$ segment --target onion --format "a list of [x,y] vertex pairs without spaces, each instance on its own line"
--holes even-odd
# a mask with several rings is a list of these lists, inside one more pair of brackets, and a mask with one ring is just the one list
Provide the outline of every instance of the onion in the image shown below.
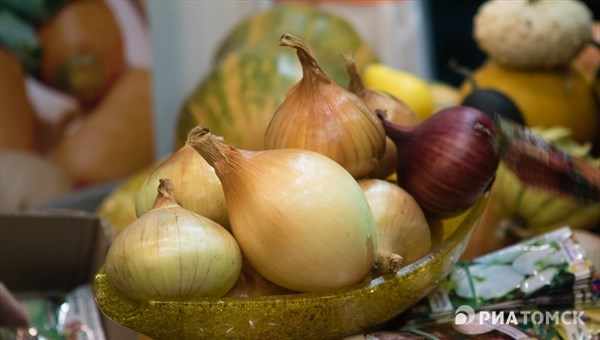
[[396,271],[403,265],[412,263],[428,253],[431,249],[431,236],[428,223],[422,210],[411,195],[393,183],[378,179],[364,179],[359,181],[359,185],[364,192],[376,222],[378,237],[378,252],[376,262],[377,267],[384,271],[389,270]]
[[502,137],[499,128],[491,118],[477,109],[461,106],[456,106],[441,110],[418,125],[413,127],[400,126],[387,120],[382,112],[378,113],[383,122],[386,133],[396,144],[398,153],[397,184],[410,193],[428,215],[443,218],[457,215],[473,205],[477,199],[490,186],[499,163],[499,156]]
[[201,296],[222,296],[233,287],[239,276],[242,264],[241,252],[233,236],[217,223],[207,218],[180,207],[174,200],[173,186],[168,179],[161,179],[155,203],[151,210],[137,219],[119,233],[107,254],[105,268],[108,282],[126,296],[137,301],[168,299],[177,299],[184,300]]
[[213,166],[223,186],[231,229],[248,261],[262,276],[278,285],[295,291],[304,292],[324,291],[344,287],[361,281],[372,268],[377,248],[377,237],[374,220],[367,201],[358,184],[350,174],[336,162],[319,153],[300,149],[278,149],[258,151],[240,150],[225,144],[205,127],[198,126],[190,131],[187,142]]
[[295,292],[279,286],[267,280],[252,267],[248,261],[243,261],[242,270],[237,282],[231,290],[227,292],[225,296],[232,297],[247,297],[270,296],[276,295],[291,294]]
[[[349,54],[345,54],[344,59],[346,63],[346,68],[350,78],[350,82],[348,88],[350,92],[355,94],[364,101],[371,110],[380,110],[385,111],[388,120],[397,124],[405,126],[414,126],[420,122],[415,112],[405,103],[392,95],[382,91],[370,89],[365,86],[357,70],[353,56]],[[397,154],[396,147],[392,140],[386,136],[385,152],[379,162],[369,176],[384,179],[391,175],[396,170]]]
[[380,121],[364,102],[354,94],[336,84],[322,70],[308,48],[300,39],[285,33],[280,40],[280,45],[295,48],[303,69],[303,79],[289,90],[284,101],[272,117],[265,135],[265,144],[268,149],[287,148],[301,148],[321,153],[336,161],[356,178],[365,177],[371,173],[383,155],[385,148],[385,134]]
[[189,145],[185,145],[157,166],[146,179],[137,192],[135,200],[136,206],[136,213],[138,217],[142,215],[151,209],[156,195],[156,188],[161,178],[169,178],[174,188],[176,201],[181,207],[192,211],[208,218],[227,228],[229,224],[227,217],[226,204],[221,184],[212,167]]

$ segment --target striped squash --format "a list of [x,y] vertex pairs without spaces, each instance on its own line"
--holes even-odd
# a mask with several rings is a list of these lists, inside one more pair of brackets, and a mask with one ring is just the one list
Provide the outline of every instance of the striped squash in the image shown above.
[[234,27],[225,37],[218,48],[213,60],[215,65],[221,62],[228,54],[253,45],[264,43],[276,45],[281,35],[285,33],[290,33],[302,39],[311,49],[318,60],[330,55],[338,56],[345,52],[353,52],[358,66],[363,67],[367,62],[377,60],[375,53],[362,39],[355,29],[345,18],[310,5],[294,4],[279,4],[267,10],[256,13],[247,17]]
[[[288,89],[302,78],[302,67],[293,49],[281,47],[276,44],[257,44],[229,54],[224,60],[207,75],[186,99],[179,114],[176,146],[182,146],[190,129],[198,124],[208,127],[216,134],[224,137],[226,142],[242,149],[257,150],[264,149],[264,134],[273,114],[282,102]],[[340,84],[348,84],[348,78],[343,61],[339,56],[327,55],[318,62],[324,70],[332,79]]]
[[[543,233],[567,225],[573,228],[591,228],[600,223],[600,203],[590,204],[584,204],[567,197],[558,197],[544,190],[529,186],[520,181],[514,173],[505,166],[500,163],[492,190],[493,200],[493,205],[500,218],[506,220],[535,233]],[[532,130],[574,155],[585,156],[595,167],[600,167],[600,158],[592,159],[588,154],[590,147],[590,143],[580,144],[573,142],[570,131],[562,127],[554,127],[545,129],[536,128]]]

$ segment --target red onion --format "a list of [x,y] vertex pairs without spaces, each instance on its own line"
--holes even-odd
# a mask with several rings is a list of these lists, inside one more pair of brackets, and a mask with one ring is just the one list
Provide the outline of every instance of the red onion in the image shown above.
[[464,106],[457,106],[441,110],[416,126],[401,126],[385,119],[383,112],[377,111],[378,115],[383,122],[386,133],[396,144],[398,161],[397,170],[397,184],[412,195],[428,216],[443,218],[454,216],[469,208],[490,185],[494,177],[500,157],[501,132],[494,120],[479,110]]

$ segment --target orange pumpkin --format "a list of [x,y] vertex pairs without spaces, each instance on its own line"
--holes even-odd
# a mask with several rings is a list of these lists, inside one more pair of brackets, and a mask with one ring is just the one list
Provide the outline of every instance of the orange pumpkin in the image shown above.
[[95,104],[122,72],[125,66],[124,41],[117,22],[111,10],[103,0],[80,0],[70,2],[51,20],[41,25],[38,32],[42,51],[40,70],[42,79],[48,84],[76,97],[85,105],[91,105]]
[[0,149],[13,149],[34,150],[36,145],[35,138],[35,132],[36,118],[34,109],[28,97],[25,84],[26,80],[26,75],[24,70],[18,59],[12,54],[3,49],[0,49]]
[[[517,70],[504,67],[488,59],[481,67],[474,71],[474,78],[480,88],[497,90],[510,98],[520,110],[527,126],[549,127],[560,126],[570,129],[574,140],[580,143],[591,141],[600,133],[600,117],[598,113],[599,109],[594,97],[591,85],[580,72],[573,68],[562,68],[546,71]],[[461,87],[459,95],[461,101],[473,90],[469,81],[465,81]]]
[[143,69],[131,69],[119,79],[94,110],[81,119],[79,126],[76,130],[62,138],[51,154],[52,158],[68,172],[72,178],[80,184],[100,183],[125,177],[152,163],[154,157],[150,78],[149,70]]

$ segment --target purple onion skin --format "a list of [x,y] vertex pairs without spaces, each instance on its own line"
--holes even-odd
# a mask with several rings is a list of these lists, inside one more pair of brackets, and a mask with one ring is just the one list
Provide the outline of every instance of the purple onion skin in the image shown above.
[[457,215],[471,207],[490,185],[494,178],[500,159],[501,134],[498,125],[486,114],[476,109],[463,106],[456,106],[441,110],[417,126],[403,127],[386,120],[382,114],[378,113],[383,122],[386,133],[395,143],[398,151],[397,184],[412,195],[429,217],[446,218]]

